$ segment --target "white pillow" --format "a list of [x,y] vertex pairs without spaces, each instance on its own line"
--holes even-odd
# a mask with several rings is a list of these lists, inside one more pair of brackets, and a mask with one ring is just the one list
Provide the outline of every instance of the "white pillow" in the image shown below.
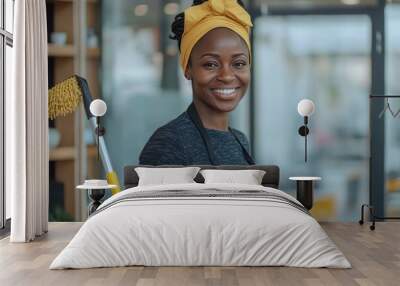
[[154,168],[140,167],[136,167],[135,170],[138,175],[139,179],[138,186],[156,185],[171,184],[197,183],[193,179],[195,178],[200,169],[199,167],[193,167],[171,168]]
[[261,185],[263,177],[266,172],[262,170],[223,170],[208,169],[200,171],[200,172],[204,178],[206,183],[233,183],[242,184],[257,185]]

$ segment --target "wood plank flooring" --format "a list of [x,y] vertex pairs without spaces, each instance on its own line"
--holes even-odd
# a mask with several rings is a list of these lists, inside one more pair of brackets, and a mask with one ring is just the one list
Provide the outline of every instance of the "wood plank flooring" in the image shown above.
[[48,270],[49,265],[58,253],[63,249],[80,227],[82,223],[50,223],[48,234],[31,243],[25,244],[10,243],[8,238],[0,240],[0,286],[35,285],[69,286],[82,285],[97,285],[178,286],[182,285],[211,286],[217,285],[236,286],[293,285],[356,285],[367,286],[374,285],[381,286],[400,285],[400,222],[379,222],[375,231],[370,231],[368,225],[360,226],[355,223],[320,223],[331,238],[343,252],[352,264],[353,268],[348,270],[338,269],[315,269],[280,267],[130,267],[75,270]]

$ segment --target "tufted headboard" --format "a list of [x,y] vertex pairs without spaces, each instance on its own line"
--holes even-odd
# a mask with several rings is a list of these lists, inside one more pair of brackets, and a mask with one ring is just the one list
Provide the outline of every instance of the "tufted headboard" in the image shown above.
[[[218,166],[210,165],[195,165],[203,169],[215,169],[236,170],[257,169],[267,171],[262,180],[262,185],[268,187],[279,188],[279,167],[274,165],[248,165],[250,166],[242,165],[222,165]],[[124,166],[124,185],[123,189],[125,189],[137,186],[139,178],[135,170],[136,167],[152,167],[163,168],[161,167],[170,168],[184,167],[186,166],[174,165],[163,165],[159,166],[139,165],[134,165],[130,166]],[[199,183],[204,183],[204,179],[200,173],[195,177],[195,181]]]

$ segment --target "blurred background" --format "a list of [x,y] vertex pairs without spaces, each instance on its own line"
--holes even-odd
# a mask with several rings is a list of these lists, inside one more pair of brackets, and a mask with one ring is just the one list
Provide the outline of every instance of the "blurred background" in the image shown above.
[[[254,26],[252,37],[254,57],[251,89],[231,116],[231,126],[243,131],[251,141],[252,151],[257,164],[276,164],[281,168],[280,189],[295,196],[295,182],[288,180],[290,176],[320,176],[323,180],[316,185],[313,215],[321,221],[358,221],[361,204],[370,202],[370,190],[386,215],[400,215],[400,115],[396,118],[387,113],[380,119],[377,115],[386,103],[382,100],[368,99],[371,93],[400,94],[400,1],[360,0],[259,0],[244,1],[253,18]],[[192,1],[162,0],[97,0],[77,1],[48,1],[47,10],[49,37],[49,87],[76,72],[88,78],[93,95],[106,101],[108,110],[103,122],[106,128],[105,138],[113,165],[122,184],[124,166],[138,163],[140,151],[154,131],[183,112],[191,101],[191,85],[185,80],[178,64],[179,53],[176,41],[169,39],[171,23],[175,15],[190,5]],[[50,196],[50,217],[54,220],[83,220],[86,216],[87,194],[73,190],[86,178],[103,178],[101,162],[97,160],[92,133],[82,112],[67,117],[49,122],[52,149],[50,155],[51,185]],[[304,163],[304,139],[296,133],[303,120],[297,112],[297,103],[305,97],[314,101],[317,109],[310,119],[309,160]],[[400,110],[400,99],[389,101],[393,110]],[[381,187],[370,188],[383,171]],[[375,153],[374,157],[370,172],[370,150]]]

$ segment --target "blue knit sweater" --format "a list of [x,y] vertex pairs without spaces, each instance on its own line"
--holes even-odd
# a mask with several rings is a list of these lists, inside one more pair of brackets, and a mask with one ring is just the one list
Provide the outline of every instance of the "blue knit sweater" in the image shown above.
[[[139,164],[148,165],[210,165],[211,163],[209,159],[206,147],[200,133],[186,112],[165,125],[157,129],[147,142],[142,151],[139,158]],[[245,158],[242,148],[231,132],[211,129],[206,128],[215,157],[219,165],[249,165]],[[249,154],[249,144],[245,135],[241,131],[231,128]]]

